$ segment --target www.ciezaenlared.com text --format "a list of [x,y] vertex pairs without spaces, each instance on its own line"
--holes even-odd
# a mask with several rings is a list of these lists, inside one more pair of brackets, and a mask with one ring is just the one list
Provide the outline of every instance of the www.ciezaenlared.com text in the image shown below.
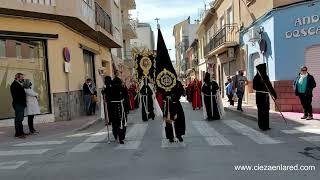
[[284,164],[276,165],[262,165],[258,164],[256,165],[235,165],[234,168],[235,171],[314,171],[316,170],[316,166],[312,165],[301,165],[297,164],[293,165],[282,165]]

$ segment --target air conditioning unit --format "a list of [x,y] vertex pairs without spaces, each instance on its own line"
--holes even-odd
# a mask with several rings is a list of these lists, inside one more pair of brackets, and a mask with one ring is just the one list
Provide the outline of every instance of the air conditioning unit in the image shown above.
[[252,42],[257,42],[260,38],[259,30],[261,29],[257,28],[251,28],[248,33],[249,35],[249,41]]

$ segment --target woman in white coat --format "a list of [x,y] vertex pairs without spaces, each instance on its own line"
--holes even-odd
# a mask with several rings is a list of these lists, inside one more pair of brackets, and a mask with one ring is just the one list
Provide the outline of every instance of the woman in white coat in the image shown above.
[[27,78],[24,82],[24,87],[26,94],[26,99],[27,105],[25,113],[28,115],[28,122],[29,130],[30,134],[35,134],[39,133],[35,130],[33,125],[34,115],[36,115],[40,114],[40,108],[38,102],[38,93],[34,92],[34,91],[32,88],[32,84],[30,80],[28,79]]

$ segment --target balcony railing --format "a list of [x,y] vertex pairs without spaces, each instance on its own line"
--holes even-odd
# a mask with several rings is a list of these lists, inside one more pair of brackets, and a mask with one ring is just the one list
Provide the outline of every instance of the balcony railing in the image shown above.
[[56,4],[56,0],[36,0],[38,1],[34,0],[19,0],[20,2],[25,3],[38,4],[42,5],[55,6]]
[[212,51],[227,43],[238,42],[237,38],[238,28],[236,24],[232,24],[230,25],[226,25],[222,28],[211,38],[209,43],[207,45],[204,50],[205,55],[207,55]]
[[99,4],[95,2],[95,12],[96,20],[96,24],[100,26],[104,29],[111,34],[112,34],[112,21],[111,17],[107,14]]

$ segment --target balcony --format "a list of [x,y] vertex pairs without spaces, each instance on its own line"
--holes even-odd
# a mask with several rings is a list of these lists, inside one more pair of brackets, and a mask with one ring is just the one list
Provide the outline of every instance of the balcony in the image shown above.
[[137,21],[136,21],[132,19],[128,19],[127,23],[126,21],[124,22],[122,27],[123,31],[123,35],[124,39],[135,39],[137,38],[137,34],[136,30],[137,26]]
[[28,0],[1,0],[0,5],[0,14],[14,16],[26,17],[49,20],[58,21],[64,24],[98,42],[107,47],[112,48],[120,48],[121,44],[114,39],[112,32],[112,28],[111,17],[96,3],[92,3],[95,1],[73,0],[68,0],[68,3],[64,0],[51,0],[35,1],[35,2]]
[[231,47],[233,47],[239,45],[239,37],[238,26],[235,24],[231,24],[233,25],[226,25],[215,34],[210,40],[210,41],[204,49],[204,52],[206,57],[212,56],[220,53],[226,50],[226,48]]

